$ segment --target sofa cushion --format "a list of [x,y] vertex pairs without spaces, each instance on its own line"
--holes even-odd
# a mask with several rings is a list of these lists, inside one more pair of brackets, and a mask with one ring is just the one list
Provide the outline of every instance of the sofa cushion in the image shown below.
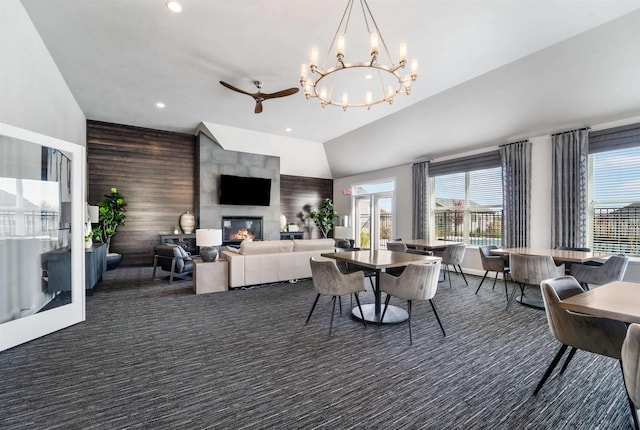
[[308,240],[293,240],[294,245],[293,250],[294,252],[317,251],[330,251],[335,247],[335,243],[334,239],[312,239]]
[[243,255],[273,254],[279,253],[292,252],[294,245],[292,240],[272,240],[270,241],[242,241],[239,253]]

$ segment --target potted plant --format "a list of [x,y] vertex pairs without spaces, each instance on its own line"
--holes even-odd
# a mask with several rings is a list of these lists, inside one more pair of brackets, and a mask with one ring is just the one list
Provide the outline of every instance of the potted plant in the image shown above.
[[330,198],[325,198],[318,210],[312,210],[309,215],[309,216],[320,230],[324,238],[327,238],[328,234],[332,229],[334,224],[334,219],[338,217],[338,213],[334,209],[334,204]]
[[97,204],[99,211],[98,225],[93,230],[93,236],[95,240],[106,244],[107,248],[107,269],[110,270],[117,267],[121,259],[121,254],[110,253],[110,243],[112,238],[116,233],[119,226],[124,225],[125,221],[125,209],[126,203],[116,188],[111,188],[110,194],[105,195],[105,198]]

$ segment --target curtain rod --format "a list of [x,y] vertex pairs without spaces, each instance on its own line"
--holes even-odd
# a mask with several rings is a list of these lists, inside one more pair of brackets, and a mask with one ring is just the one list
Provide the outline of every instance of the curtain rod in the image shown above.
[[590,130],[591,128],[590,126],[586,126],[586,127],[576,129],[568,130],[563,132],[553,133],[551,136],[561,135],[564,134],[579,131],[586,130]]
[[522,140],[505,144],[498,145],[500,146],[498,147],[503,147],[511,145],[521,143],[525,143],[530,141],[527,139],[524,140]]

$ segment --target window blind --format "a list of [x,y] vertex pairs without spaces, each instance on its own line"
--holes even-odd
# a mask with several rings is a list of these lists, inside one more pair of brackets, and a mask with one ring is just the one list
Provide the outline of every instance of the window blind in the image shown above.
[[595,153],[630,148],[640,146],[640,124],[633,124],[604,130],[589,132],[589,153]]
[[433,162],[429,164],[429,176],[432,177],[470,171],[486,169],[501,166],[501,160],[499,150],[491,151],[491,152],[464,157],[438,162]]

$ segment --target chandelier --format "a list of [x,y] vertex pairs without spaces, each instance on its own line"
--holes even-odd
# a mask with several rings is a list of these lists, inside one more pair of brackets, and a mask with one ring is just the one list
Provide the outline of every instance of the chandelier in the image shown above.
[[[394,62],[366,0],[360,0],[363,18],[368,37],[354,40],[354,47],[360,41],[362,53],[367,51],[367,41],[369,56],[366,61],[356,62],[347,62],[346,35],[350,23],[354,0],[348,0],[347,4],[322,66],[319,65],[319,51],[317,46],[312,47],[309,56],[309,65],[301,64],[300,83],[307,99],[318,98],[323,108],[327,105],[340,106],[345,111],[350,107],[368,107],[385,102],[392,104],[395,96],[402,92],[409,95],[412,81],[417,79],[417,58],[410,61],[410,72],[402,77],[401,73],[407,63],[407,47],[405,42],[400,42],[397,63]],[[385,57],[381,59],[380,50],[381,46]],[[333,54],[337,60],[331,65]],[[383,60],[388,64],[378,61]]]

